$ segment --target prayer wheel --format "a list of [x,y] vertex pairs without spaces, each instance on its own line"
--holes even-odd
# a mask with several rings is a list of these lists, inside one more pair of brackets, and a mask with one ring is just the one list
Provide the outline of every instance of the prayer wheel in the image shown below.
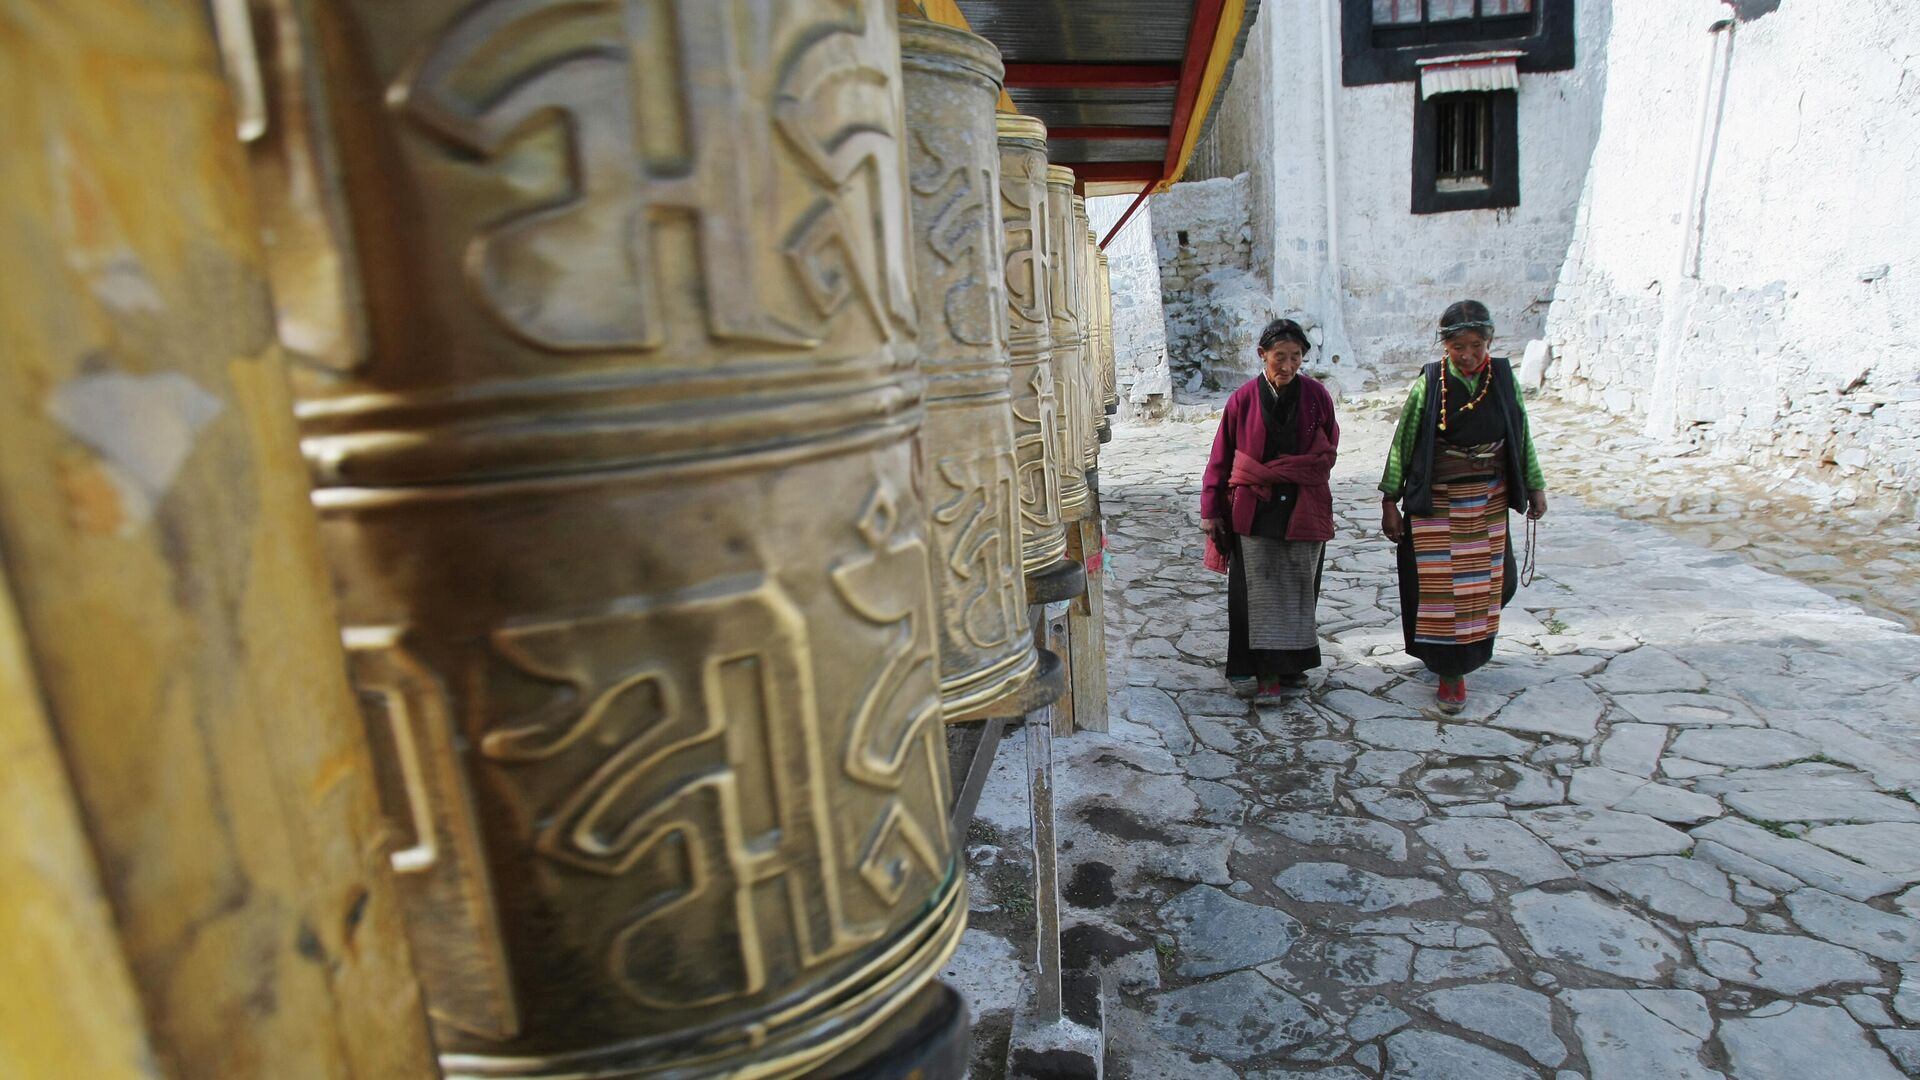
[[1091,416],[1093,420],[1095,440],[1091,447],[1088,469],[1093,469],[1097,466],[1098,446],[1111,440],[1111,429],[1105,406],[1105,375],[1104,370],[1102,296],[1100,285],[1098,236],[1091,228],[1083,199],[1076,199],[1076,211],[1086,237],[1084,294],[1087,298],[1086,318],[1087,344],[1085,356]]
[[1087,215],[1087,198],[1076,193],[1073,197],[1073,233],[1079,240],[1079,297],[1081,301],[1081,392],[1087,396],[1087,426],[1080,435],[1088,441],[1080,448],[1087,465],[1087,484],[1098,493],[1098,479],[1094,479],[1094,470],[1100,463],[1100,427],[1106,423],[1106,413],[1100,404],[1100,350],[1095,330],[1093,270],[1095,253],[1100,250]]
[[922,419],[903,98],[894,0],[662,0],[649,4],[492,0],[334,0],[311,9],[367,346],[347,363],[301,372],[299,415],[352,662],[404,848],[394,859],[445,1070],[452,1077],[776,1076],[803,1073],[858,1043],[929,983],[959,940],[967,910],[950,834],[929,514],[914,440]]
[[[1063,599],[1078,593],[1071,585],[1079,568],[1066,560],[1067,536],[1061,512],[1062,435],[1052,349],[1051,278],[1048,245],[1048,167],[1046,159],[1046,128],[1037,118],[1001,113],[996,119],[1000,156],[1000,204],[1004,237],[1004,280],[1010,328],[1012,416],[1014,422],[1023,544],[1023,566],[1028,577],[1030,602]],[[1047,589],[1064,581],[1070,586],[1063,589]]]
[[1053,370],[1059,411],[1061,497],[1062,519],[1071,523],[1091,513],[1091,500],[1087,475],[1087,446],[1093,437],[1086,382],[1083,279],[1084,275],[1083,244],[1074,211],[1075,173],[1063,166],[1048,167],[1048,220],[1047,241]]
[[1000,164],[994,115],[1004,68],[992,43],[965,31],[918,19],[903,19],[900,28],[909,149],[916,279],[919,290],[921,367],[927,382],[926,422],[921,435],[940,621],[941,698],[950,719],[1004,698],[1033,676],[1039,660],[1027,622],[1019,483],[1009,381],[1009,352],[998,191]]
[[1103,250],[1097,253],[1098,270],[1096,277],[1099,293],[1096,306],[1100,336],[1100,366],[1102,374],[1103,403],[1105,415],[1111,416],[1118,412],[1117,370],[1109,257]]

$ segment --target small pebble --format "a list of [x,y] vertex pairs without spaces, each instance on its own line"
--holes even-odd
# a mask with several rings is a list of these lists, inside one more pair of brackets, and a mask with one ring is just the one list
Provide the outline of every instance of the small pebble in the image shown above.
[[1673,979],[1676,987],[1708,993],[1721,990],[1724,984],[1718,979],[1700,972],[1682,968],[1674,974]]
[[1483,876],[1477,873],[1467,872],[1459,875],[1458,881],[1462,889],[1472,902],[1484,904],[1493,901],[1497,894],[1491,883]]

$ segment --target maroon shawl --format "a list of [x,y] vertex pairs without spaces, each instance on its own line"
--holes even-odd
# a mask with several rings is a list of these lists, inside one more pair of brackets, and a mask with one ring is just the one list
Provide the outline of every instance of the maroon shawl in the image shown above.
[[[1259,379],[1259,374],[1228,397],[1202,482],[1201,517],[1228,520],[1235,534],[1249,534],[1259,501],[1271,498],[1273,483],[1295,483],[1300,491],[1285,534],[1287,540],[1328,541],[1335,535],[1329,477],[1337,455],[1339,435],[1331,394],[1316,380],[1301,374],[1297,429],[1304,451],[1263,462],[1252,456],[1266,446],[1266,429],[1259,397]],[[1224,571],[1226,563],[1209,538],[1207,564]]]

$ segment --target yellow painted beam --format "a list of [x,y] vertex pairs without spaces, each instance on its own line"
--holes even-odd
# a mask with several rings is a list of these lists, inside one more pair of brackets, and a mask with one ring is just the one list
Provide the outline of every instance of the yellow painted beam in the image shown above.
[[1208,58],[1194,110],[1172,173],[1156,187],[1155,191],[1162,191],[1182,177],[1188,165],[1208,115],[1221,89],[1245,15],[1245,0],[1227,0],[1223,8]]

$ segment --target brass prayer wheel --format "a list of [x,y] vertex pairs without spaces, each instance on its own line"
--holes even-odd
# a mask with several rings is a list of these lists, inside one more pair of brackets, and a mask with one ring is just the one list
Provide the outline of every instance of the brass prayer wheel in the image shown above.
[[949,718],[1006,697],[1033,675],[1039,662],[1027,621],[1018,477],[1009,380],[1009,350],[998,192],[1000,165],[994,115],[1004,69],[993,44],[965,31],[918,19],[902,19],[900,30],[909,148],[916,281],[919,289],[921,368],[927,383],[926,422],[921,434],[940,620],[941,698]]
[[1117,413],[1119,401],[1117,390],[1117,366],[1115,345],[1110,263],[1108,255],[1102,250],[1097,253],[1098,271],[1096,277],[1099,293],[1096,308],[1100,337],[1100,365],[1102,373],[1103,404],[1105,414],[1110,415]]
[[1098,236],[1092,229],[1084,198],[1075,196],[1076,218],[1085,237],[1082,291],[1086,301],[1084,325],[1086,345],[1084,355],[1085,373],[1093,440],[1089,443],[1087,465],[1089,470],[1096,469],[1099,445],[1111,439],[1111,432],[1104,405],[1104,365],[1101,344],[1098,273]]
[[1075,174],[1068,167],[1048,166],[1047,241],[1053,370],[1059,411],[1061,499],[1062,519],[1071,523],[1091,513],[1086,447],[1092,438],[1092,419],[1088,412],[1085,372],[1084,296],[1081,287],[1084,274],[1083,244],[1073,211]]
[[1004,280],[1010,329],[1012,414],[1015,430],[1025,572],[1030,576],[1042,573],[1064,560],[1068,542],[1061,514],[1061,439],[1057,390],[1053,372],[1049,256],[1047,245],[1047,195],[1046,128],[1030,115],[999,114],[996,119],[1000,157],[1000,204],[1004,237]]
[[967,908],[946,818],[949,795],[928,517],[914,439],[922,417],[900,59],[894,0],[554,4],[548,0],[335,0],[312,9],[369,345],[351,364],[300,373],[300,420],[353,664],[404,848],[394,860],[446,1073],[455,1077],[786,1076],[806,1071],[860,1041],[931,980],[959,940]]

